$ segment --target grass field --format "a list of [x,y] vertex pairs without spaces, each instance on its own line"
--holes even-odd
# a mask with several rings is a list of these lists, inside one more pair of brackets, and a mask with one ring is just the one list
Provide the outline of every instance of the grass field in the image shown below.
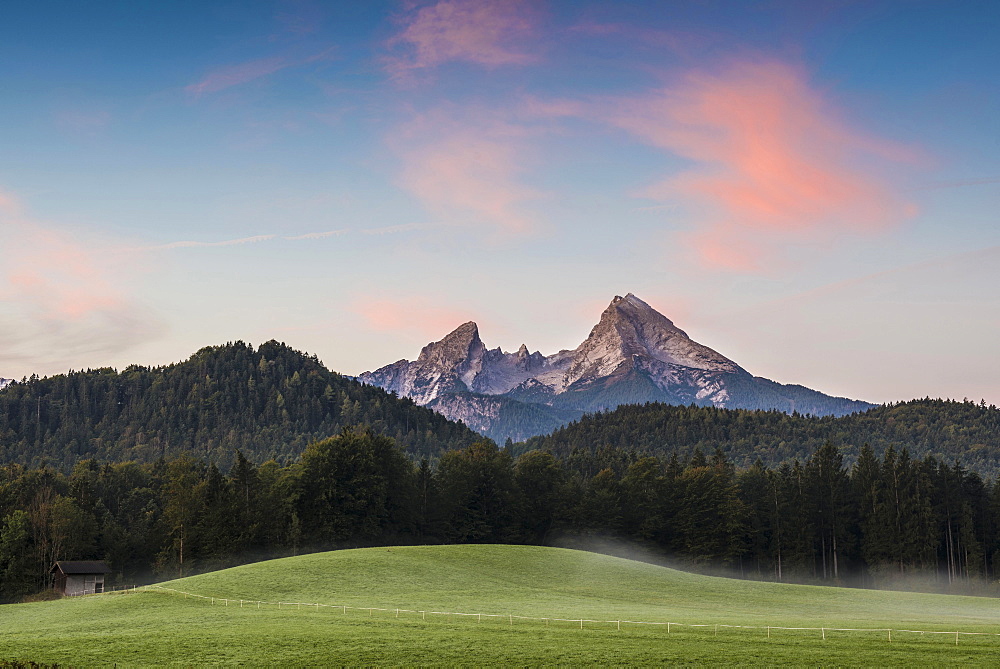
[[[154,590],[0,607],[0,659],[76,665],[212,664],[217,663],[284,665],[355,664],[659,664],[671,662],[724,664],[995,665],[1000,657],[1000,636],[966,636],[934,635],[894,632],[891,644],[886,632],[841,632],[813,630],[772,630],[768,639],[766,626],[880,628],[1000,633],[1000,601],[995,599],[759,583],[704,576],[602,555],[562,549],[512,546],[441,546],[349,550],[270,561],[163,583],[166,587],[217,598],[215,602]],[[239,599],[347,605],[349,609],[249,604],[239,607]],[[397,612],[396,608],[422,611],[503,614],[494,618]],[[705,624],[709,627],[621,624],[617,620]],[[587,619],[612,622],[563,622],[509,618],[507,614],[545,618]],[[716,624],[758,626],[754,629],[715,628]]]

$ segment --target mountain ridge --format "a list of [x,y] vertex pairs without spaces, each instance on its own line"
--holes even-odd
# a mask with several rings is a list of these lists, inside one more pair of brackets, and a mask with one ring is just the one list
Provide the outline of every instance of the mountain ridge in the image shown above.
[[[480,338],[478,327],[473,320],[463,324],[439,341],[425,345],[416,361],[401,360],[357,377],[362,382],[408,397],[454,420],[462,420],[496,441],[519,440],[543,433],[561,411],[563,417],[578,413],[611,410],[623,404],[653,402],[750,409],[770,409],[819,415],[844,415],[876,406],[863,401],[834,397],[796,384],[782,384],[750,373],[731,359],[695,341],[668,318],[630,292],[624,296],[615,296],[585,340],[577,347],[546,356],[539,352],[531,353],[523,343],[515,354],[488,348]],[[489,418],[530,405],[539,422],[533,426],[529,420],[517,421],[520,429],[501,428]],[[462,405],[463,398],[476,407]]]

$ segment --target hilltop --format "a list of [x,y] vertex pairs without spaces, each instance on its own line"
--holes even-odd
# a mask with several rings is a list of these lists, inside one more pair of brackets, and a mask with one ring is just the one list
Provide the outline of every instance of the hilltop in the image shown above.
[[11,384],[0,395],[0,463],[14,462],[36,467],[46,463],[63,469],[89,457],[112,462],[149,462],[186,451],[228,468],[238,448],[251,460],[259,462],[274,458],[283,463],[298,456],[308,443],[337,434],[342,427],[364,423],[377,433],[392,437],[411,457],[436,459],[444,451],[465,446],[480,438],[476,433],[412,402],[328,370],[315,356],[309,356],[282,343],[269,341],[256,348],[242,342],[203,348],[185,361],[161,367],[131,366],[120,372],[110,369],[80,371]]

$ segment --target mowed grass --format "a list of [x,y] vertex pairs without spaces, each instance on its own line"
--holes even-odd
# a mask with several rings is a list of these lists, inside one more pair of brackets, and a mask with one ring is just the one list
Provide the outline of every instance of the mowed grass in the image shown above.
[[[157,590],[0,607],[0,659],[77,665],[226,664],[272,665],[389,664],[695,664],[996,665],[1000,659],[1000,636],[961,636],[956,647],[954,635],[925,635],[895,632],[890,644],[887,632],[827,632],[824,641],[819,630],[772,630],[769,639],[765,627],[853,627],[1000,633],[1000,601],[994,599],[760,583],[704,576],[597,554],[554,548],[480,545],[357,549],[275,560],[163,583],[167,587],[231,601],[228,606]],[[266,604],[257,609],[256,600],[347,605],[349,609]],[[395,608],[423,611],[499,614],[503,617],[400,613]],[[506,615],[610,621],[584,623],[512,619]],[[617,620],[710,625],[702,627],[641,625]],[[716,628],[716,624],[757,626],[763,629]]]

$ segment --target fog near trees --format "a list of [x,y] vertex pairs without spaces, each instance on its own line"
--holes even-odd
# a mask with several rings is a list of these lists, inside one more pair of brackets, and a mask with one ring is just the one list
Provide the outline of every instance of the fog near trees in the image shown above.
[[46,569],[57,559],[105,559],[119,583],[168,578],[273,557],[345,547],[433,543],[506,543],[584,545],[610,538],[629,542],[651,556],[698,569],[725,568],[746,578],[848,585],[886,586],[917,577],[936,587],[960,591],[995,578],[1000,564],[1000,487],[967,470],[929,457],[916,460],[905,450],[888,449],[880,457],[866,445],[849,469],[838,447],[826,443],[805,459],[769,469],[760,462],[738,470],[719,449],[709,454],[697,448],[690,458],[659,457],[624,448],[577,449],[563,457],[540,449],[517,456],[486,441],[444,453],[434,467],[426,458],[417,464],[389,438],[361,426],[309,445],[294,464],[253,463],[237,450],[229,472],[188,454],[144,464],[80,461],[70,473],[12,464],[0,467],[0,582],[4,601],[15,601],[46,586]]

